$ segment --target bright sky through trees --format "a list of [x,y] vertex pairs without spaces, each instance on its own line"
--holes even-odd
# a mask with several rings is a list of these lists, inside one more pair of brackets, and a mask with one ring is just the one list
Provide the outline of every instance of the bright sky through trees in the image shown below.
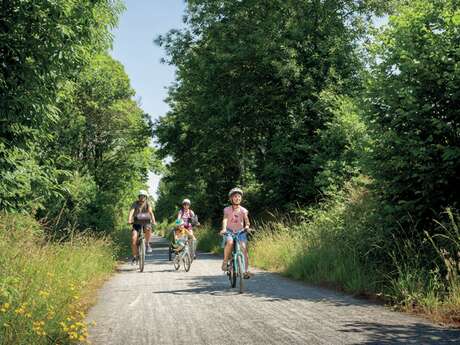
[[[123,64],[127,73],[136,92],[136,99],[140,100],[142,109],[155,119],[164,114],[168,111],[168,107],[164,100],[167,93],[166,89],[174,79],[174,67],[160,63],[161,59],[164,55],[164,50],[152,42],[159,34],[163,34],[173,28],[178,28],[182,26],[182,17],[184,13],[185,5],[184,0],[125,0],[126,10],[121,16],[118,28],[113,32],[114,40],[112,56]],[[152,174],[149,179],[150,193],[156,193],[159,177]]]

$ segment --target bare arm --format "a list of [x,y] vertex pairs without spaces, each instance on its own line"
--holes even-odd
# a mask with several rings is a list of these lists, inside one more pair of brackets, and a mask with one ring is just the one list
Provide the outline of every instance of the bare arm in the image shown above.
[[244,221],[245,227],[243,228],[248,229],[250,228],[250,223],[248,215],[248,214],[247,212],[244,216]]
[[152,208],[149,205],[149,209],[148,211],[150,215],[151,218],[152,224],[156,225],[156,222]]
[[128,220],[128,224],[132,224],[133,222],[133,218],[134,210],[136,209],[132,208],[131,209],[129,213]]

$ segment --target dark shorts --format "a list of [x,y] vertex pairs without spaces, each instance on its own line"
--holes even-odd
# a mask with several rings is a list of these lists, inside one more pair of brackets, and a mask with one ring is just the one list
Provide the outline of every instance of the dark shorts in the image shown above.
[[143,227],[144,229],[144,231],[149,229],[151,230],[152,228],[151,224],[133,224],[133,226],[132,231],[136,231],[139,232]]

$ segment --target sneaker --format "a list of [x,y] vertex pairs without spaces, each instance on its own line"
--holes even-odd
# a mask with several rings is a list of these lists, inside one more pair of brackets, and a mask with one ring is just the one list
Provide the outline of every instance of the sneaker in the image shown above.
[[131,264],[135,264],[137,260],[137,257],[133,256],[132,255]]
[[228,270],[227,267],[227,263],[223,262],[221,267],[222,269],[222,271],[227,271]]
[[249,279],[251,276],[252,275],[248,272],[246,272],[243,274],[243,278],[245,279]]
[[152,253],[152,247],[151,249],[150,245],[147,245],[146,253],[147,252],[148,253]]

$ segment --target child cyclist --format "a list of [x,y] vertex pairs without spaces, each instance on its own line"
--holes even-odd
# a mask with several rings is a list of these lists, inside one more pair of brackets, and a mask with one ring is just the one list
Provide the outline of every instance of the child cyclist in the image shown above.
[[173,247],[176,252],[176,253],[182,250],[185,246],[188,239],[195,240],[195,238],[191,232],[186,228],[184,223],[181,219],[177,219],[175,223],[174,235],[173,240]]
[[[243,197],[243,191],[239,188],[233,188],[228,195],[232,205],[225,208],[223,217],[221,235],[225,237],[224,259],[222,265],[222,270],[227,271],[227,263],[230,258],[233,244],[233,239],[231,232],[234,234],[243,229],[248,230],[250,225],[248,214],[248,210],[240,205]],[[250,274],[248,270],[247,235],[245,231],[238,236],[241,243],[241,246],[245,260],[245,268],[244,278],[246,279],[250,278]]]
[[[187,198],[182,201],[182,207],[179,211],[177,216],[177,220],[182,220],[186,229],[193,235],[193,225],[199,225],[199,223],[193,224],[192,225],[193,221],[196,217],[195,213],[193,211],[190,207],[191,205],[191,201]],[[195,238],[192,243],[193,257],[196,258],[196,250],[197,242]]]

